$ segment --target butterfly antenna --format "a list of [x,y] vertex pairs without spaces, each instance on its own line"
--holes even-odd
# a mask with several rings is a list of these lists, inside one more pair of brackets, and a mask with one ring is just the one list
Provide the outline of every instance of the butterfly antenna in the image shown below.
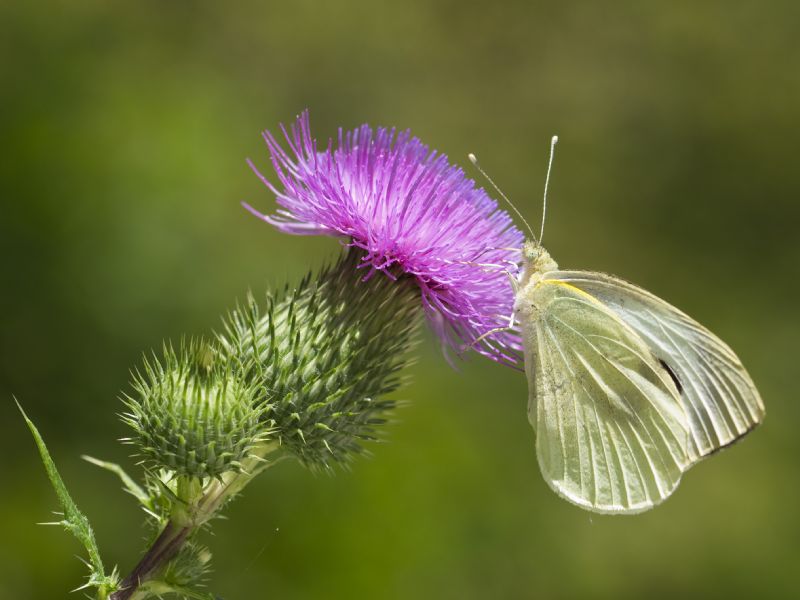
[[541,246],[543,235],[545,222],[547,202],[547,195],[550,178],[554,156],[554,150],[558,140],[558,136],[554,135],[551,139],[549,159],[544,188],[543,202],[542,217],[540,233],[538,240],[538,244]]
[[505,194],[500,189],[486,172],[482,168],[479,164],[477,158],[474,153],[469,153],[468,158],[478,170],[498,193],[509,205],[522,221],[530,233],[532,238],[535,237],[532,229],[524,217]]

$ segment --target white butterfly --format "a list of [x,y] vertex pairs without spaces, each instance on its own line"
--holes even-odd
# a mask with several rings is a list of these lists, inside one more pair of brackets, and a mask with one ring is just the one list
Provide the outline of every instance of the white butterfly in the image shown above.
[[[538,241],[526,241],[523,250],[523,272],[516,291],[513,318],[521,324],[529,392],[528,418],[536,433],[536,448],[542,476],[557,494],[583,508],[600,513],[630,514],[648,510],[668,497],[677,486],[683,473],[697,462],[744,436],[763,420],[765,409],[757,389],[736,355],[722,340],[685,314],[647,291],[612,276],[593,272],[560,270],[540,243],[541,233]],[[553,138],[544,201],[555,142]]]

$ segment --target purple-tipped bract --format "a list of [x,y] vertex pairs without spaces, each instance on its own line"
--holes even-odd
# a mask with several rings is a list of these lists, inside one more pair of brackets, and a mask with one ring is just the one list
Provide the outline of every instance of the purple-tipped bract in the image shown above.
[[[337,146],[331,142],[321,152],[311,134],[307,110],[288,131],[281,126],[289,149],[288,153],[270,132],[263,132],[280,185],[274,185],[256,170],[260,178],[275,195],[281,207],[275,215],[263,215],[246,205],[249,210],[283,232],[301,235],[320,234],[345,237],[348,244],[364,250],[364,267],[394,277],[400,272],[413,276],[418,284],[429,323],[442,341],[460,352],[489,331],[508,325],[515,295],[508,275],[516,276],[524,237],[504,210],[456,166],[450,165],[446,156],[433,151],[407,131],[362,126],[346,133],[339,129]],[[495,332],[474,346],[476,350],[500,362],[515,363],[520,344],[516,331]]]

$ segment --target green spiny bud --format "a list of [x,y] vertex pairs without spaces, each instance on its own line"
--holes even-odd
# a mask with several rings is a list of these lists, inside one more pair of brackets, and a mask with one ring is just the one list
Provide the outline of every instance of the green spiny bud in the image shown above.
[[382,397],[400,385],[399,372],[405,364],[422,313],[419,292],[413,281],[406,277],[394,279],[379,273],[365,280],[359,268],[361,253],[350,249],[338,263],[323,270],[315,277],[307,276],[297,288],[270,298],[263,312],[253,300],[230,315],[220,341],[234,363],[244,365],[245,379],[260,382],[259,405],[268,407],[264,415],[281,445],[309,466],[329,467],[331,463],[346,463],[354,455],[364,451],[361,442],[378,439],[378,426],[386,422],[395,402]]
[[190,540],[181,550],[177,556],[168,564],[160,578],[168,587],[173,589],[177,588],[184,589],[195,587],[202,584],[208,573],[211,553],[207,548]]
[[234,369],[219,359],[215,348],[206,342],[188,342],[177,352],[165,346],[163,359],[145,360],[143,373],[136,373],[133,380],[134,395],[124,399],[129,410],[122,418],[136,431],[132,440],[150,466],[195,478],[218,477],[225,472],[240,470],[242,462],[258,443],[265,441],[268,431],[261,418],[264,410],[256,405],[257,389],[237,375]]

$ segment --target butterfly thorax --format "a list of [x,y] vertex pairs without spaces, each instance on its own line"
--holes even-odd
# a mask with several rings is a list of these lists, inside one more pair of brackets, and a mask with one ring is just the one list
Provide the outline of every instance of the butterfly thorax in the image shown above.
[[558,266],[546,250],[534,241],[526,241],[523,247],[523,265],[522,276],[517,289],[514,309],[516,317],[522,324],[524,329],[533,325],[538,318],[538,309],[532,300],[534,290],[542,279],[545,273],[557,270]]

